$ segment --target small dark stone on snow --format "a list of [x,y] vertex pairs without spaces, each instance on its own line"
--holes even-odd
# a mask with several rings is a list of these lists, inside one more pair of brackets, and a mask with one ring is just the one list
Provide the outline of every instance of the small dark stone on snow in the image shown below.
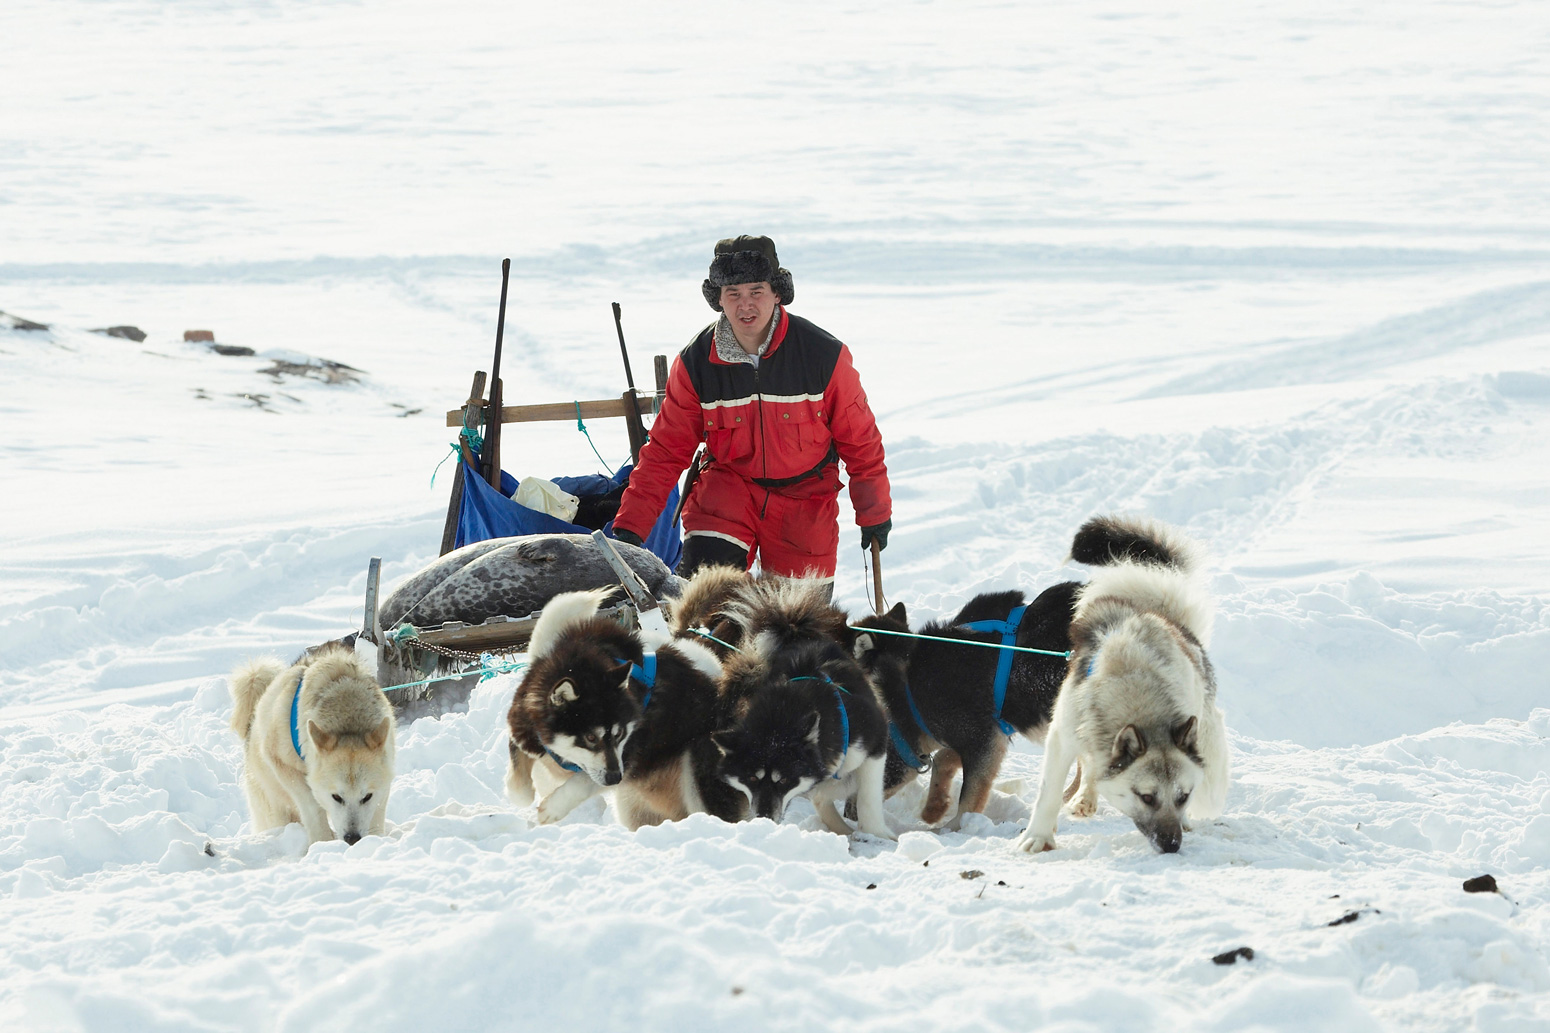
[[971,880],[979,878],[985,875],[983,871],[975,869],[976,870],[968,870],[960,872],[960,878],[967,880]]
[[1332,927],[1353,923],[1358,920],[1362,913],[1367,910],[1371,910],[1375,914],[1381,914],[1381,910],[1374,908],[1369,909],[1361,909],[1348,912],[1339,918],[1326,923],[1327,926]]
[[922,866],[925,867],[929,867],[929,860],[925,860],[927,861],[924,861]]
[[255,355],[255,351],[251,347],[231,345],[217,344],[211,343],[211,350],[218,354],[225,356],[251,356]]
[[873,890],[877,888],[878,884],[874,883],[870,883],[864,888],[867,890]]
[[125,325],[93,330],[92,332],[103,334],[112,337],[124,339],[139,343],[143,342],[147,336],[145,332],[134,326]]
[[733,986],[731,989],[731,995],[736,996],[740,995],[744,992],[744,988],[737,986]]
[[1008,885],[1004,880],[998,880],[996,885],[1004,887]]
[[1212,961],[1218,965],[1233,965],[1240,958],[1246,961],[1252,961],[1255,955],[1253,948],[1245,947],[1241,947],[1213,956]]
[[1465,881],[1461,884],[1465,892],[1472,893],[1499,892],[1497,884],[1493,876],[1488,873]]
[[49,325],[26,319],[22,317],[0,311],[0,316],[9,323],[14,330],[21,331],[45,331],[49,330]]
[[204,847],[204,853],[208,856],[215,857],[216,855],[211,842],[207,842]]

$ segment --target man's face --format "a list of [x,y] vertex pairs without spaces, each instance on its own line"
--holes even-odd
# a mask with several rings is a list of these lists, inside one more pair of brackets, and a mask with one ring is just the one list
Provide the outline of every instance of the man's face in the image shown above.
[[759,282],[726,286],[721,289],[720,300],[723,309],[740,340],[761,335],[771,319],[778,299],[768,282]]

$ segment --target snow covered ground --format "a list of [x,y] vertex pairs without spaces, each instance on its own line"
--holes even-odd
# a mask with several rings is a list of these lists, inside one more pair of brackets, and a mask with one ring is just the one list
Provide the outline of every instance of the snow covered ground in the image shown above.
[[[720,6],[411,4],[11,0],[0,67],[0,311],[50,326],[0,334],[0,1029],[311,1030],[364,1019],[378,1029],[1379,1029],[1526,1031],[1550,1026],[1550,432],[1550,15],[1540,3],[1044,4],[787,5],[750,15]],[[357,624],[368,557],[382,555],[388,587],[435,556],[450,477],[442,418],[489,360],[501,256],[514,258],[505,382],[523,401],[602,397],[622,389],[608,303],[621,301],[637,377],[709,319],[697,289],[716,237],[771,232],[807,315],[851,344],[889,445],[897,526],[884,560],[889,593],[924,621],[989,586],[1035,589],[1082,571],[1061,561],[1073,529],[1095,511],[1139,510],[1184,526],[1212,550],[1219,610],[1214,646],[1238,777],[1225,816],[1160,857],[1114,812],[1062,825],[1061,850],[1033,859],[1010,850],[1030,805],[1038,749],[1014,751],[989,815],[958,835],[922,830],[909,792],[889,803],[900,843],[832,837],[803,806],[782,826],[693,821],[628,834],[599,800],[546,829],[500,797],[509,676],[482,685],[469,712],[401,728],[389,836],[307,849],[298,830],[256,836],[246,824],[224,672],[254,652],[290,653]],[[506,465],[516,473],[581,473],[597,463],[572,426],[508,428]],[[349,384],[269,368],[313,357],[361,370]],[[840,601],[864,610],[861,560],[842,553]],[[227,357],[181,340],[190,327],[256,353]],[[591,425],[606,459],[624,457],[620,427]],[[143,344],[90,332],[122,323],[145,329]],[[1463,880],[1489,872],[1502,893],[1465,894]]]

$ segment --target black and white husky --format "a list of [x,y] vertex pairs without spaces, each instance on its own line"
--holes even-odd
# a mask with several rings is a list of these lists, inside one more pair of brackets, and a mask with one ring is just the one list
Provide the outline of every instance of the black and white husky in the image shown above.
[[790,803],[800,796],[810,797],[824,826],[843,836],[852,833],[836,806],[854,798],[861,831],[883,838],[893,839],[883,816],[883,783],[888,739],[887,720],[866,674],[840,644],[824,638],[795,643],[769,656],[746,651],[728,661],[724,691],[736,701],[734,725],[712,737],[723,754],[719,777],[747,797],[750,814],[780,821]]
[[[618,786],[615,803],[622,821],[632,828],[678,818],[707,809],[695,773],[696,743],[708,747],[710,734],[723,725],[717,688],[721,667],[716,657],[694,641],[660,641],[648,652],[638,635],[596,613],[611,589],[559,594],[546,605],[529,644],[530,663],[509,709],[508,797],[519,807],[534,802],[533,768],[540,764],[559,785],[538,804],[539,822],[555,822],[605,787]],[[720,786],[708,786],[713,797]]]
[[[956,829],[964,813],[983,812],[1014,731],[1042,743],[1066,667],[1065,656],[1007,651],[989,647],[1005,643],[1062,654],[1069,650],[1068,635],[1079,582],[1065,582],[1047,588],[1030,603],[1020,590],[977,595],[948,621],[928,623],[911,639],[893,633],[910,631],[903,603],[882,616],[865,618],[855,624],[854,650],[878,687],[894,727],[898,752],[906,766],[930,757],[931,783],[921,817],[927,824],[939,823],[952,803],[950,792],[953,775],[964,772],[952,827]],[[903,766],[890,763],[891,772]]]
[[1072,559],[1102,568],[1080,592],[1070,634],[1073,654],[1050,720],[1039,792],[1030,824],[1016,843],[1024,851],[1053,850],[1064,781],[1074,762],[1080,765],[1072,815],[1092,815],[1100,796],[1128,816],[1159,852],[1177,852],[1189,819],[1207,819],[1222,813],[1229,784],[1229,761],[1223,712],[1216,705],[1216,678],[1205,651],[1213,621],[1212,603],[1202,584],[1195,545],[1181,533],[1157,521],[1112,517],[1093,518],[1079,529],[1072,544]]

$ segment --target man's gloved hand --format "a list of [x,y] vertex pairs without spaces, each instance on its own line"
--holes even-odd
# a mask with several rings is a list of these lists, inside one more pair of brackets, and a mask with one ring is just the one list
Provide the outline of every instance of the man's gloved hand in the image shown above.
[[644,547],[643,539],[638,535],[628,530],[615,527],[613,535],[616,540],[637,547]]
[[879,550],[886,548],[888,538],[891,528],[891,518],[878,524],[861,528],[861,546],[863,550],[869,549],[871,542],[876,540]]

